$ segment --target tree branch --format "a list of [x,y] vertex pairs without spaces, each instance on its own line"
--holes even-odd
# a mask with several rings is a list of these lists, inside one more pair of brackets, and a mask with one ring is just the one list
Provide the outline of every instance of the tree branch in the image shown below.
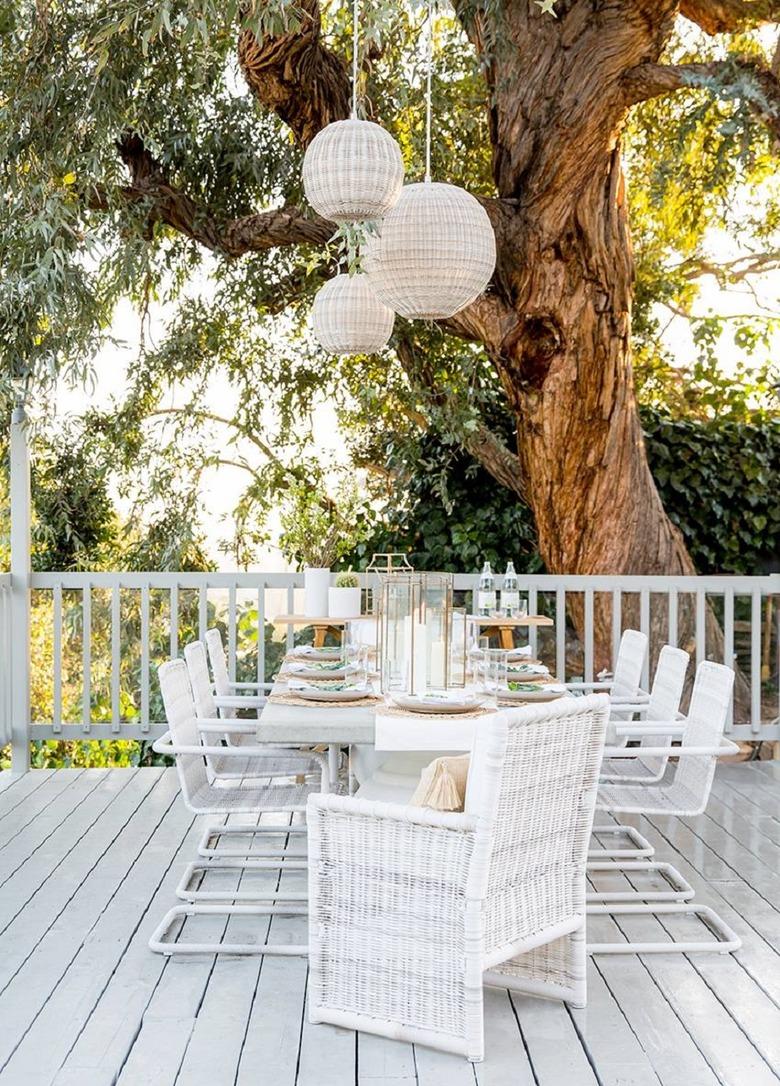
[[250,90],[262,105],[276,113],[291,129],[301,145],[306,147],[319,130],[329,123],[349,116],[350,84],[344,61],[322,45],[320,13],[317,0],[299,0],[300,25],[282,35],[260,39],[250,30],[244,28],[240,33],[238,47],[239,62]]
[[681,0],[680,13],[696,24],[708,34],[732,33],[767,23],[780,22],[780,0]]
[[780,141],[780,81],[771,71],[752,60],[731,58],[721,61],[673,65],[641,64],[628,70],[622,79],[628,105],[633,104],[682,89],[704,88],[724,97],[740,98],[746,101],[752,113],[767,126],[775,139]]

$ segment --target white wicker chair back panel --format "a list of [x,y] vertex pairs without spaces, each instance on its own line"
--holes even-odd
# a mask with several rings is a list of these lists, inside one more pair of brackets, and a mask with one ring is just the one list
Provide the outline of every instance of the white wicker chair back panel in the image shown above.
[[[609,710],[608,696],[597,694],[506,711],[477,738],[469,780],[471,805],[467,809],[493,821],[484,891],[487,896],[485,911],[486,953],[574,917],[582,911],[582,879],[577,877],[585,865]],[[480,783],[470,781],[473,773],[482,778]],[[478,841],[474,857],[482,850]]]
[[[217,695],[222,696],[228,696],[233,692],[231,687],[227,659],[221,633],[218,628],[212,628],[206,632],[206,643]],[[224,708],[219,715],[224,718],[233,718],[237,714],[234,708]]]
[[[647,720],[674,720],[678,711],[684,687],[686,673],[690,657],[688,653],[681,649],[666,645],[660,651],[647,711]],[[640,745],[651,747],[662,747],[668,745],[669,737],[662,735],[644,736]],[[642,757],[642,763],[649,772],[660,773],[662,764],[665,760],[659,757]]]
[[[642,671],[648,649],[648,637],[639,631],[630,629],[623,632],[614,669],[612,691],[612,696],[630,700],[636,698],[640,686]],[[631,719],[632,713],[622,713],[614,708],[610,716],[613,721],[623,721]]]
[[202,641],[196,641],[184,647],[184,656],[192,689],[197,716],[204,718],[217,718],[217,707],[212,692],[206,649]]
[[[725,729],[734,683],[734,672],[727,666],[709,661],[702,661],[698,666],[682,744],[683,747],[715,747],[719,745]],[[716,757],[691,755],[680,757],[671,790],[684,789],[686,794],[694,797],[697,803],[696,814],[705,809],[716,767]]]
[[[184,661],[180,659],[166,662],[159,667],[158,676],[169,729],[175,745],[188,746],[200,746],[200,739],[196,723],[196,712],[186,665]],[[175,759],[177,771],[185,799],[191,801],[199,789],[209,783],[204,759],[196,755],[177,755]]]

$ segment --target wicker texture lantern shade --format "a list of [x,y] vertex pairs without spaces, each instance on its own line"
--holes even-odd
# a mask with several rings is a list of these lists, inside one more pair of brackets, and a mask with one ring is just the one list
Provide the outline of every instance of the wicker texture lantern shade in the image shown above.
[[364,274],[347,275],[342,273],[326,283],[315,297],[312,313],[312,328],[319,343],[329,352],[335,354],[353,354],[372,353],[382,350],[389,340],[394,322],[394,313],[377,299]]
[[379,219],[394,205],[402,189],[404,170],[400,149],[392,136],[377,124],[355,118],[331,123],[316,135],[306,151],[303,166],[304,189],[309,202],[318,213],[336,222]]
[[382,223],[380,235],[369,243],[364,260],[364,268],[376,296],[397,313],[411,319],[438,319],[450,317],[476,299],[486,287],[494,271],[496,256],[495,236],[487,214],[478,201],[464,189],[448,184],[428,181],[404,187],[399,199]]

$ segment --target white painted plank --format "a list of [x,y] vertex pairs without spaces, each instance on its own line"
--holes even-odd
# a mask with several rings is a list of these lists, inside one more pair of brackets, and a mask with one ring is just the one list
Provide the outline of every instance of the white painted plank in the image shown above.
[[[733,789],[731,785],[724,781],[716,779],[713,785],[710,800],[715,800],[725,808],[735,812],[741,817],[749,820],[751,826],[776,844],[780,844],[780,820],[764,812],[760,804],[745,797]],[[716,819],[726,826],[722,816],[715,814]]]
[[[38,787],[21,802],[0,821],[0,850],[5,849],[9,842],[38,819],[50,804],[76,781],[84,770],[75,770],[61,775],[56,773],[46,781],[43,787]],[[0,855],[0,883],[11,873],[5,856]],[[27,837],[36,836],[37,827]],[[30,851],[35,846],[30,842]]]
[[[0,997],[0,1019],[10,1027],[0,1035],[0,1068],[10,1056],[13,1048],[29,1027],[78,952],[85,938],[127,873],[132,855],[133,838],[125,828],[160,776],[135,775],[102,817],[87,843],[91,846],[86,864],[76,856],[73,865],[73,876],[67,883],[64,876],[48,895],[40,895],[6,931],[2,961],[3,988]],[[154,828],[158,819],[153,816],[148,831]],[[166,808],[171,801],[169,796],[163,799]],[[143,833],[146,829],[140,821],[138,830]],[[125,843],[123,831],[127,832],[129,840]],[[86,878],[96,868],[94,878]]]
[[[10,787],[23,779],[28,774],[19,773],[15,773],[10,770],[0,770],[0,794]],[[35,771],[49,773],[50,771]]]
[[[44,785],[51,776],[54,770],[31,770],[22,774],[16,774],[7,770],[0,772],[0,782],[5,781],[5,786],[0,792],[0,818],[4,818],[9,812],[13,810],[38,788]],[[69,771],[72,776],[78,771]]]
[[484,998],[485,1030],[485,1061],[474,1068],[479,1086],[534,1086],[535,1080],[509,995],[505,990],[491,987],[485,989]]
[[579,1038],[568,1010],[564,1004],[513,994],[512,999],[527,1047],[529,1055],[539,1086],[557,1086],[562,1083],[575,1083],[579,1086],[598,1086],[598,1082],[588,1061],[587,1055]]
[[[176,799],[177,789],[174,781],[161,775],[159,781],[138,806],[131,820],[84,883],[56,924],[41,942],[17,979],[24,986],[22,1000],[26,1000],[28,987],[40,994],[60,978],[7,1067],[7,1072],[32,1086],[49,1084],[62,1066],[78,1035],[85,1026],[131,940],[161,878],[192,822],[192,817]],[[46,1045],[40,1046],[40,1036],[46,1036]],[[127,790],[121,799],[129,799]]]
[[[115,771],[87,770],[72,789],[68,790],[49,807],[39,821],[45,825],[46,833],[41,842],[30,855],[26,854],[24,833],[15,839],[6,850],[9,868],[13,873],[0,887],[0,934],[24,910],[26,924],[31,920],[30,901],[57,871],[59,876],[42,896],[51,905],[53,893],[61,893],[63,879],[69,880],[68,885],[78,886],[80,878],[72,865],[75,850],[83,853],[82,841],[120,792],[127,787],[139,770],[119,770]],[[83,801],[72,810],[64,821],[57,822],[57,814],[70,792],[82,788],[82,781],[85,789],[89,787],[88,802]],[[2,988],[5,962],[0,961],[0,988]]]
[[[475,1086],[476,1076],[475,1067],[462,1056],[436,1050],[415,1044],[414,1051],[419,1086]],[[315,1079],[310,1086],[314,1086]]]

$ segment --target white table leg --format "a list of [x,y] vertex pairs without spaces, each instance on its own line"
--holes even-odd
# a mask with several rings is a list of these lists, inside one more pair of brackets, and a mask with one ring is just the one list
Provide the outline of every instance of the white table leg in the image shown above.
[[338,786],[340,747],[338,744],[329,744],[328,749],[329,779],[331,788],[334,792]]

